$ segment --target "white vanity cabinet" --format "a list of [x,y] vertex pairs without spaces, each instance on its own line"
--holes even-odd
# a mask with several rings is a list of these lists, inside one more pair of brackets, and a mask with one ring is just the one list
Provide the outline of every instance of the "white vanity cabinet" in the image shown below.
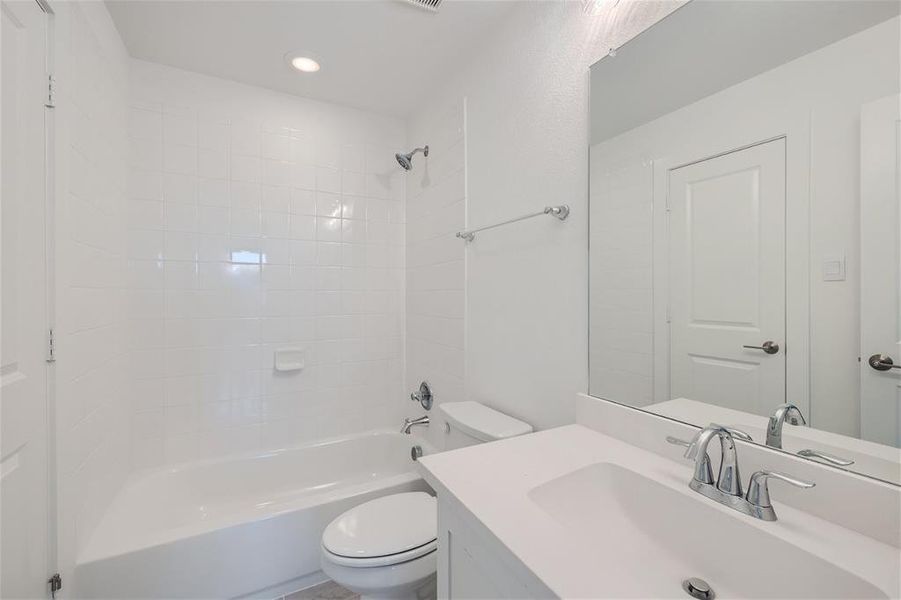
[[438,579],[438,598],[442,600],[459,599],[500,599],[521,600],[527,598],[547,598],[554,597],[553,593],[519,562],[507,548],[486,530],[475,518],[452,499],[442,499],[439,494],[438,513],[438,557],[437,561]]

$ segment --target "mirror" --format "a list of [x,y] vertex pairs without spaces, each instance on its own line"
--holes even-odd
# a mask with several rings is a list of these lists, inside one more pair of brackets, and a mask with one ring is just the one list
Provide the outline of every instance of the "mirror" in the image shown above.
[[898,1],[762,1],[693,0],[591,67],[590,172],[590,394],[700,426],[715,422],[747,434],[753,441],[901,485],[901,319],[899,299],[901,264],[901,217],[898,188],[901,177],[901,130]]

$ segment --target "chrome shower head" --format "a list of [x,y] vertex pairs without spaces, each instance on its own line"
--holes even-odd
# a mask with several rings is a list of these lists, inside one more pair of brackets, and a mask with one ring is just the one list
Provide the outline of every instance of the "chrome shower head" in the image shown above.
[[428,145],[421,148],[417,148],[406,154],[396,153],[395,157],[397,161],[405,170],[410,171],[412,168],[412,159],[415,154],[421,151],[426,158],[429,154],[429,148]]

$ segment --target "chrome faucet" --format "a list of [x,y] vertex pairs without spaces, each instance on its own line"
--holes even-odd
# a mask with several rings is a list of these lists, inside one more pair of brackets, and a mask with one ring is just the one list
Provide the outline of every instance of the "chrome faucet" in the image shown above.
[[428,415],[424,415],[418,418],[412,419],[408,417],[404,419],[404,423],[400,431],[403,434],[411,434],[411,428],[415,425],[429,425],[430,420]]
[[[781,404],[769,419],[767,430],[766,445],[778,449],[782,449],[782,431],[786,421],[793,425],[807,425],[802,413],[798,407],[792,404]],[[844,467],[852,465],[855,461],[822,451],[813,449],[803,449],[797,452],[797,455],[835,466]]]
[[[732,435],[728,429],[712,423],[700,431],[691,442],[683,442],[674,438],[667,438],[668,442],[687,446],[684,457],[695,460],[693,476],[689,486],[693,490],[707,497],[747,515],[767,521],[775,521],[777,518],[769,496],[768,483],[769,479],[776,479],[801,488],[814,488],[814,483],[797,479],[783,473],[771,471],[758,471],[751,475],[747,495],[743,496],[735,443]],[[718,438],[721,446],[721,458],[718,476],[714,482],[707,448],[714,437]]]
[[721,448],[721,458],[718,476],[715,485],[716,489],[728,495],[742,497],[742,487],[737,458],[737,452],[732,434],[725,428],[718,425],[712,424],[699,432],[696,437],[685,451],[685,457],[695,460],[694,476],[690,485],[697,492],[702,485],[710,486],[714,485],[707,448],[714,437],[718,437]]
[[769,419],[767,430],[766,445],[775,448],[782,449],[782,431],[784,423],[786,420],[793,425],[806,425],[806,422],[799,408],[792,404],[783,404],[778,406],[775,412]]

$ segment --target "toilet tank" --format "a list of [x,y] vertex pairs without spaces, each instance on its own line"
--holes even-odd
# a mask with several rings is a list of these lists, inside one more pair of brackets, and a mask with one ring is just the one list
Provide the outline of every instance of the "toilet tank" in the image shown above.
[[518,436],[532,432],[533,428],[529,424],[514,418],[474,401],[466,401],[440,404],[439,410],[445,422],[445,449],[450,450],[467,446]]

